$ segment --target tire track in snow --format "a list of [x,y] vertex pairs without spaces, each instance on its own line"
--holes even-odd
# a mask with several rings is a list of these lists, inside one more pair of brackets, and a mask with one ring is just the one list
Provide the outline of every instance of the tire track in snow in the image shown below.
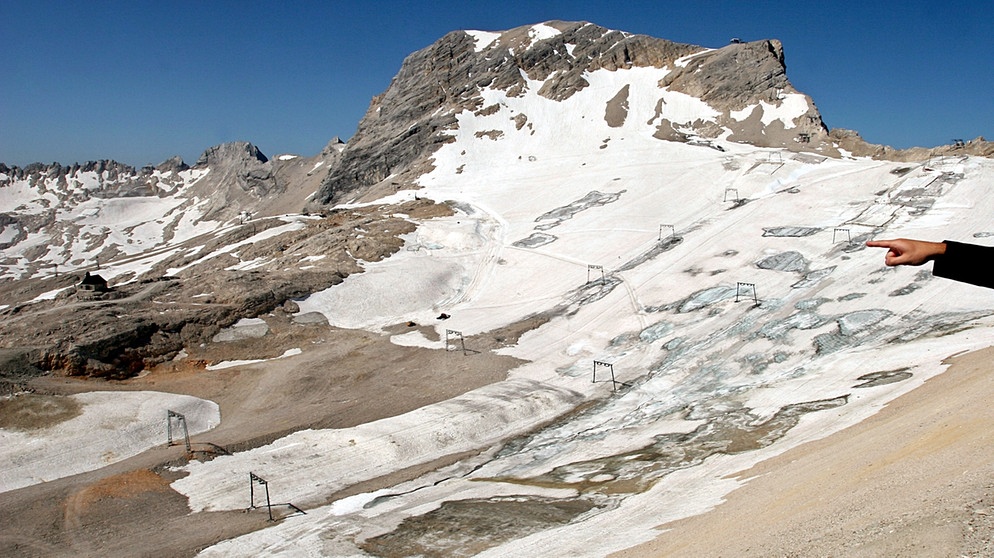
[[[506,222],[494,213],[481,206],[469,204],[484,216],[477,225],[485,244],[483,257],[477,265],[470,279],[464,288],[438,303],[439,307],[450,307],[463,302],[471,301],[476,293],[496,274],[496,264],[502,251],[506,228]],[[485,223],[486,229],[482,227]]]

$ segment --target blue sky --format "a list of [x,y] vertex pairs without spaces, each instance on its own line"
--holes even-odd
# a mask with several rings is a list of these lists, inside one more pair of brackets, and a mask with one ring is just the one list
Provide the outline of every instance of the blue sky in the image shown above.
[[0,0],[0,20],[5,24],[0,49],[0,162],[22,166],[35,161],[68,163],[108,158],[138,166],[180,155],[191,164],[209,145],[247,139],[269,156],[284,153],[315,155],[334,136],[351,137],[373,96],[386,89],[405,56],[455,29],[501,30],[552,19],[589,21],[605,27],[710,47],[724,46],[732,36],[747,40],[777,38],[784,43],[789,80],[801,91],[812,96],[829,128],[856,128],[868,141],[900,147],[939,145],[956,138],[994,137],[994,65],[991,61],[994,2],[836,2],[576,1],[406,2],[402,1],[198,2]]

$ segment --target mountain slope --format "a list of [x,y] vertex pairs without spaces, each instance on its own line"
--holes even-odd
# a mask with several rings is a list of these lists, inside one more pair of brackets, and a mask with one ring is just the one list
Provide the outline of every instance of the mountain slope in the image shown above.
[[[862,243],[873,236],[990,237],[988,192],[994,162],[974,156],[933,156],[928,162],[902,163],[853,156],[828,133],[810,99],[791,88],[775,41],[731,45],[716,51],[561,21],[497,32],[455,32],[412,56],[384,95],[375,99],[355,138],[313,176],[317,163],[298,164],[316,188],[308,213],[242,220],[236,212],[251,207],[289,207],[303,199],[271,199],[278,191],[304,193],[299,182],[280,183],[280,167],[247,147],[231,146],[209,152],[206,177],[221,175],[218,158],[242,160],[217,195],[203,199],[215,214],[229,220],[185,242],[159,241],[158,250],[106,263],[108,275],[121,278],[122,303],[75,300],[54,278],[37,271],[15,305],[3,309],[3,338],[27,345],[32,331],[12,332],[12,324],[40,323],[71,362],[97,373],[138,362],[148,366],[149,381],[162,381],[181,368],[233,363],[234,373],[266,379],[267,396],[283,401],[313,397],[314,377],[286,386],[279,363],[292,367],[309,361],[322,347],[302,346],[304,323],[359,329],[391,342],[398,353],[372,352],[368,338],[322,368],[349,371],[352,362],[372,363],[399,383],[409,371],[399,354],[441,354],[416,376],[423,384],[452,382],[495,353],[520,363],[507,378],[436,404],[366,423],[324,429],[324,415],[295,415],[294,432],[276,439],[238,432],[244,450],[179,466],[170,489],[184,496],[193,513],[245,509],[245,471],[269,479],[277,499],[309,512],[213,547],[204,556],[309,553],[317,555],[601,556],[655,536],[655,526],[709,509],[740,484],[734,473],[812,439],[819,439],[865,418],[940,371],[949,353],[981,347],[994,318],[994,300],[986,291],[933,279],[926,271],[883,268],[881,252],[868,251]],[[79,343],[65,334],[110,327],[109,324],[142,318],[147,328],[125,327],[158,341],[157,355],[93,350],[104,342]],[[57,316],[99,316],[100,328],[76,321],[60,332]],[[248,343],[230,342],[249,329],[262,331]],[[251,409],[285,419],[286,409]],[[183,185],[184,192],[203,187],[203,181]],[[269,324],[292,324],[280,335]]]
[[[876,235],[987,237],[989,159],[938,156],[925,165],[842,157],[734,143],[726,126],[711,140],[699,132],[740,118],[771,137],[807,119],[811,107],[798,96],[723,113],[700,99],[659,87],[666,74],[653,66],[584,72],[585,86],[559,101],[540,94],[545,84],[526,79],[523,91],[481,87],[479,110],[456,112],[445,142],[431,151],[431,171],[417,178],[420,191],[395,193],[381,202],[424,197],[449,200],[457,215],[420,225],[410,250],[299,303],[302,310],[323,312],[332,324],[376,330],[403,320],[425,324],[441,311],[452,317],[429,338],[419,331],[393,335],[394,343],[443,349],[449,331],[469,336],[535,317],[543,322],[502,352],[531,362],[512,371],[507,381],[413,413],[356,428],[300,433],[255,450],[184,468],[190,475],[174,484],[198,511],[239,507],[235,470],[263,471],[280,480],[281,493],[297,505],[316,506],[344,487],[480,446],[483,453],[393,487],[330,505],[310,517],[219,545],[206,554],[276,552],[284,545],[378,555],[441,554],[601,556],[650,537],[661,522],[706,510],[737,485],[730,475],[769,456],[851,425],[943,369],[939,361],[949,353],[984,346],[994,309],[986,291],[931,279],[927,272],[883,269],[881,252],[867,251],[862,242]],[[683,126],[691,142],[660,141],[660,97],[669,122]],[[369,293],[381,293],[358,308],[354,304]],[[553,32],[536,25],[535,35]]]
[[[433,171],[422,177],[418,195],[453,200],[457,215],[420,225],[412,251],[405,251],[328,291],[298,303],[303,311],[322,311],[332,324],[375,329],[404,320],[426,324],[440,311],[452,315],[443,328],[469,336],[538,315],[546,321],[503,352],[532,362],[513,370],[508,381],[434,407],[362,427],[297,434],[252,451],[185,468],[191,475],[174,484],[198,511],[239,507],[235,468],[279,478],[281,494],[297,505],[318,506],[327,493],[476,446],[488,449],[449,468],[281,525],[274,532],[236,539],[205,554],[272,552],[275,540],[317,551],[325,545],[382,555],[430,552],[599,556],[652,536],[652,527],[669,519],[705,510],[738,484],[728,476],[764,458],[854,423],[941,370],[940,359],[953,352],[983,345],[994,310],[989,294],[932,278],[925,272],[883,269],[881,253],[864,249],[866,237],[912,230],[927,237],[988,235],[985,179],[993,168],[987,159],[934,159],[931,167],[858,159],[835,159],[729,143],[725,151],[658,140],[645,133],[645,119],[635,117],[616,129],[600,118],[567,119],[567,115],[600,115],[617,84],[595,73],[588,88],[564,102],[494,93],[486,100],[502,106],[491,116],[463,115],[453,141],[435,152]],[[396,344],[441,348],[443,343],[414,332],[393,335]],[[519,134],[500,111],[529,113],[535,133]],[[383,293],[357,309],[355,302],[370,293]],[[472,526],[473,537],[449,536]],[[553,423],[519,437],[535,423]],[[637,86],[637,68],[625,80]],[[476,132],[497,129],[496,139]]]
[[333,141],[321,154],[310,158],[283,155],[271,161],[250,143],[241,142],[211,147],[192,168],[176,157],[154,167],[136,169],[108,160],[68,166],[35,164],[24,168],[0,166],[0,278],[41,277],[58,269],[64,272],[88,268],[125,256],[132,256],[181,242],[251,216],[262,217],[299,211],[317,183],[313,172],[336,160],[343,144]]
[[[797,93],[786,79],[781,45],[775,40],[731,45],[716,51],[645,36],[612,31],[586,22],[553,22],[496,33],[455,31],[407,58],[386,92],[375,98],[344,153],[341,164],[327,176],[315,200],[325,203],[342,201],[372,186],[408,186],[429,167],[429,156],[448,140],[459,114],[492,115],[496,108],[487,101],[488,92],[500,92],[510,98],[540,98],[565,102],[590,86],[589,74],[608,72],[623,76],[623,70],[646,69],[658,83],[656,90],[630,102],[643,112],[655,112],[651,127],[656,138],[685,141],[690,139],[713,140],[733,133],[732,140],[746,140],[758,145],[796,146],[798,133],[814,134],[814,149],[827,133],[811,100]],[[667,106],[685,94],[702,102],[709,109],[691,117]],[[618,122],[629,103],[627,88],[619,81],[608,119]],[[519,129],[527,124],[528,114],[512,115]],[[773,114],[782,106],[789,116]]]

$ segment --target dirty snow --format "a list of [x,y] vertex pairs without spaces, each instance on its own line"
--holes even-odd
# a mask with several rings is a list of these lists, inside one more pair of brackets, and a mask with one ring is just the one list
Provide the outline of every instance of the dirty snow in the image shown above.
[[[207,431],[220,423],[219,409],[216,403],[190,396],[156,392],[89,392],[69,396],[83,408],[79,416],[40,430],[24,431],[0,428],[0,492],[101,468],[167,442],[167,409],[184,415],[190,435]],[[174,439],[182,440],[182,431],[174,428]]]
[[[918,180],[935,180],[942,172],[920,168],[903,177],[889,172],[901,164],[865,160],[820,159],[727,143],[725,152],[654,140],[649,123],[657,98],[667,99],[663,116],[677,121],[711,114],[694,99],[685,103],[658,88],[651,72],[634,69],[589,77],[591,86],[559,104],[532,94],[510,99],[498,91],[483,90],[486,104],[501,103],[503,108],[486,118],[460,114],[454,140],[435,153],[435,170],[421,179],[421,196],[456,202],[457,215],[428,222],[406,238],[405,250],[334,287],[300,302],[301,313],[319,312],[338,325],[374,330],[405,319],[428,324],[442,310],[453,317],[435,328],[440,338],[448,327],[469,334],[498,328],[543,310],[558,309],[558,316],[501,352],[532,361],[511,372],[508,381],[475,392],[473,407],[487,420],[447,429],[455,440],[439,433],[426,416],[462,417],[448,403],[376,423],[376,439],[360,427],[290,437],[231,460],[193,465],[176,488],[193,497],[246,469],[269,467],[287,500],[314,501],[353,480],[384,474],[383,460],[395,460],[394,470],[464,447],[459,440],[472,431],[474,446],[491,451],[449,469],[444,482],[432,474],[352,502],[315,509],[266,531],[246,535],[203,552],[278,553],[281,548],[317,554],[334,547],[337,555],[358,554],[355,540],[450,501],[512,493],[535,494],[529,479],[555,486],[549,476],[562,474],[560,487],[577,497],[606,498],[577,491],[575,482],[610,483],[616,474],[648,479],[644,490],[612,495],[608,509],[575,522],[495,545],[485,556],[548,555],[600,556],[654,536],[656,524],[710,509],[738,484],[731,475],[765,458],[856,423],[943,369],[942,360],[951,353],[988,345],[994,295],[970,286],[918,277],[917,270],[883,268],[883,253],[831,237],[836,227],[848,228],[854,238],[875,232],[860,220],[871,207],[883,206],[891,214],[879,236],[971,237],[994,208],[983,182],[993,163],[972,158],[935,194],[919,193],[915,204],[935,204],[936,211],[910,211],[895,201]],[[769,420],[792,405],[831,400],[831,411],[810,410],[768,444],[739,454],[716,453],[686,466],[642,472],[624,458],[659,439],[743,414],[749,424]],[[518,429],[504,398],[488,395],[527,381],[532,393],[576,393],[532,415],[532,423],[554,417],[578,401],[598,401],[592,409],[530,434],[499,453],[500,440]],[[609,128],[599,115],[623,83],[630,83],[630,114],[622,128]],[[863,390],[852,389],[861,374],[911,366],[912,379]],[[245,503],[224,493],[196,500],[202,509],[235,509]],[[762,107],[788,123],[804,105],[788,95],[779,108]],[[417,331],[390,337],[397,344],[442,348]],[[611,364],[621,387],[614,392],[606,370],[592,383],[593,361]],[[672,225],[680,241],[660,249],[661,224]],[[509,116],[525,113],[533,127],[517,131]],[[787,252],[797,265],[758,265]],[[736,188],[745,206],[723,201],[725,188]],[[808,235],[766,235],[767,230],[810,230]],[[514,244],[538,232],[546,236],[539,245]],[[306,464],[313,453],[329,456],[318,469]],[[497,141],[475,135],[487,129],[504,132]],[[921,285],[912,295],[894,294],[912,282]],[[351,440],[373,451],[357,452],[344,444]],[[742,285],[749,286],[741,302],[734,301]],[[413,452],[393,450],[387,440]]]
[[[722,151],[653,139],[656,105],[663,100],[661,117],[680,124],[716,117],[717,111],[693,98],[658,88],[665,69],[637,68],[587,74],[590,86],[559,103],[536,95],[543,83],[528,81],[527,93],[516,98],[494,89],[481,90],[486,105],[499,104],[501,109],[483,118],[462,111],[451,139],[434,154],[434,170],[420,179],[420,197],[450,201],[457,214],[423,222],[397,254],[299,302],[300,317],[322,314],[334,325],[377,331],[405,320],[432,324],[439,311],[452,316],[435,331],[486,332],[545,312],[549,320],[500,352],[527,360],[503,381],[406,414],[346,429],[301,431],[259,448],[180,468],[188,475],[172,483],[195,510],[244,509],[244,474],[250,470],[268,479],[277,501],[295,503],[308,512],[206,550],[204,555],[340,555],[361,555],[357,540],[391,530],[409,516],[422,516],[450,501],[507,497],[585,499],[604,505],[571,522],[495,543],[483,556],[559,555],[602,556],[654,536],[657,524],[710,509],[739,484],[732,475],[761,460],[853,425],[937,373],[948,354],[988,346],[994,310],[994,292],[920,275],[917,269],[884,269],[882,252],[861,245],[869,235],[967,239],[988,230],[994,199],[987,193],[993,162],[969,157],[893,174],[902,164],[851,158],[824,159],[730,143]],[[466,450],[476,455],[393,488],[324,506],[330,495],[345,486]],[[808,106],[801,96],[788,95],[777,105],[761,103],[765,122],[781,119],[786,129]],[[605,104],[628,84],[630,110],[622,127],[609,127],[603,117]],[[909,367],[911,378],[873,388],[853,389],[860,375]],[[751,429],[799,407],[807,410],[785,419],[775,436],[750,438]],[[418,332],[390,337],[396,344],[443,348]],[[737,453],[721,433],[737,432],[754,445]],[[785,253],[796,265],[758,265]],[[494,37],[471,31],[480,49]],[[512,117],[524,113],[529,125],[518,130]],[[852,231],[852,239],[832,238],[839,227]],[[663,225],[673,226],[673,238],[661,239]],[[728,188],[737,190],[736,201],[726,201]],[[411,199],[410,191],[389,199]]]

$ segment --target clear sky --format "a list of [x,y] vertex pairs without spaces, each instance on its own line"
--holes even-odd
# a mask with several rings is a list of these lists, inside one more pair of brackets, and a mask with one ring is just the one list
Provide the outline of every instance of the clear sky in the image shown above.
[[175,154],[192,164],[208,146],[230,141],[250,140],[269,156],[284,153],[315,155],[334,135],[347,139],[353,134],[372,97],[386,89],[405,56],[456,29],[502,30],[552,19],[589,21],[605,27],[709,47],[721,47],[733,37],[749,40],[776,38],[784,43],[788,77],[797,89],[812,96],[829,128],[856,128],[866,140],[898,147],[932,146],[982,135],[994,140],[994,2],[967,0],[956,2],[795,1],[791,2],[649,1],[374,1],[98,1],[0,0],[0,162],[22,166],[34,161],[67,163],[109,158],[137,166],[158,163]]

